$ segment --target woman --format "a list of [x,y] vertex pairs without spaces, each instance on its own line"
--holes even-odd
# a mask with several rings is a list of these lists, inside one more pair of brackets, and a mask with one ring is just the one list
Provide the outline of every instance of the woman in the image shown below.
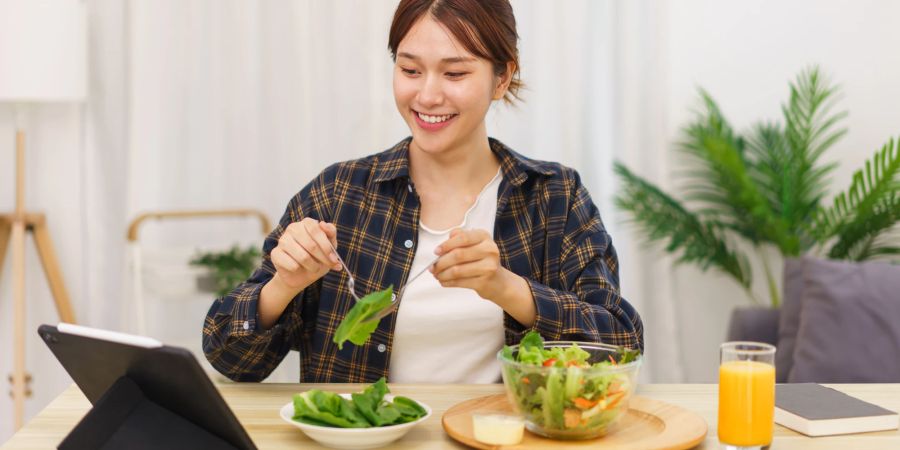
[[[494,100],[512,101],[520,89],[516,26],[509,0],[401,0],[391,26],[388,45],[395,63],[393,87],[396,104],[413,135],[384,152],[330,166],[291,200],[278,226],[265,241],[263,265],[244,283],[212,305],[203,328],[204,351],[214,367],[235,381],[263,380],[292,348],[301,352],[300,382],[372,382],[385,375],[392,382],[486,383],[501,379],[496,353],[505,344],[516,344],[528,330],[536,330],[547,340],[584,340],[643,348],[643,329],[638,313],[618,293],[618,259],[595,206],[575,171],[557,164],[527,159],[486,135],[485,116]],[[341,351],[331,342],[335,330],[354,302],[334,249],[340,253],[355,278],[357,295],[403,285],[409,275],[427,267],[431,271],[406,286],[396,312],[384,318],[364,346],[345,345]]]

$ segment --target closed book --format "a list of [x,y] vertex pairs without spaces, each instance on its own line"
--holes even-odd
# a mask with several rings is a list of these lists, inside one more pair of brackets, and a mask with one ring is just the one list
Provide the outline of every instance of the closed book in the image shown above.
[[780,384],[776,386],[776,403],[774,419],[776,423],[809,436],[820,436],[867,432],[897,429],[900,424],[898,413],[864,401],[834,389],[813,383],[799,383],[797,384]]

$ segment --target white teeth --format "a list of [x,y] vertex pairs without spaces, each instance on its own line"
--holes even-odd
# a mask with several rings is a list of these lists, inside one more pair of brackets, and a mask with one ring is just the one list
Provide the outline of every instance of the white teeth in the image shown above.
[[454,115],[431,116],[420,113],[417,112],[419,118],[426,122],[431,123],[438,123],[443,122],[450,119]]

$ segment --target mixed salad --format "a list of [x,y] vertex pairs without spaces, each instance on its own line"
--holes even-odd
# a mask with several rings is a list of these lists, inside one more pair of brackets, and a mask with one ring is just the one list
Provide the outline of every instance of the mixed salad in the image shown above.
[[[610,369],[635,361],[640,355],[640,351],[621,348],[605,355],[605,360],[590,362],[591,354],[574,343],[570,346],[545,348],[543,339],[537,332],[532,331],[525,336],[515,352],[507,345],[500,353],[500,360],[519,364],[503,364],[503,374],[512,399],[528,421],[551,433],[555,430],[564,431],[563,435],[578,436],[580,431],[590,435],[599,435],[626,410],[627,401],[632,389],[634,371],[604,371],[603,367]],[[557,368],[547,371],[543,368]]]
[[314,389],[293,396],[294,411],[293,420],[303,423],[320,426],[344,428],[365,428],[386,426],[411,422],[425,416],[428,412],[414,400],[400,396],[395,396],[392,402],[383,399],[389,391],[384,376],[362,392],[351,394],[351,399],[347,399],[336,393]]

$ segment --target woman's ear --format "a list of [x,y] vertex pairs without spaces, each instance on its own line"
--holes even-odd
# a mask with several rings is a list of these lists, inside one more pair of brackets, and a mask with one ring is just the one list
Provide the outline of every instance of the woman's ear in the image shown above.
[[514,71],[515,73],[516,66],[514,62],[511,61],[506,63],[506,70],[497,77],[497,85],[495,88],[492,98],[494,100],[501,100],[505,95],[511,82]]

